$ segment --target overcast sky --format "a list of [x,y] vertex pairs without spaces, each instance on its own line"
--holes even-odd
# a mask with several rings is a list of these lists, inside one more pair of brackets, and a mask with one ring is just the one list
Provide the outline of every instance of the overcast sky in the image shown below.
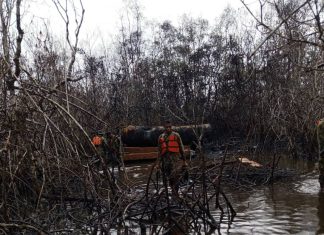
[[[155,20],[159,21],[170,20],[174,23],[178,21],[182,15],[187,14],[193,17],[202,17],[212,22],[220,15],[226,6],[230,5],[234,8],[239,8],[243,6],[240,0],[138,0],[139,3],[143,12],[144,17],[149,20]],[[101,29],[106,29],[111,32],[114,32],[119,22],[120,14],[122,11],[125,0],[83,0],[87,13],[85,21],[86,28],[91,28],[96,29],[97,27]],[[253,0],[249,0],[247,2],[251,1]]]
[[[178,22],[181,17],[186,14],[192,17],[201,17],[208,20],[213,24],[215,20],[219,16],[228,5],[235,9],[240,9],[244,8],[240,0],[138,0],[142,12],[146,20],[154,20],[160,22],[167,20],[171,20],[174,24]],[[83,25],[81,31],[81,36],[82,40],[89,38],[99,40],[103,38],[107,39],[108,38],[116,35],[120,26],[120,17],[122,12],[124,12],[125,2],[134,0],[82,0],[85,10],[85,16]],[[47,23],[49,27],[63,36],[64,36],[64,24],[54,6],[52,0],[28,0],[26,8],[29,14],[31,13],[34,17],[34,21],[41,20]],[[245,2],[250,3],[256,2],[256,0],[245,0]],[[77,6],[78,0],[74,0]],[[64,0],[59,1],[64,2]]]
[[[154,19],[159,21],[168,20],[175,22],[184,14],[188,14],[194,17],[200,16],[209,20],[211,20],[220,15],[223,10],[227,5],[238,6],[240,2],[239,0],[138,0],[139,3],[142,9],[144,17],[148,19]],[[125,2],[122,0],[84,0],[84,5],[87,10],[88,15],[87,24],[101,26],[106,25],[112,29],[118,22],[120,13]],[[106,22],[103,25],[102,22]]]
[[[194,17],[201,17],[212,21],[221,14],[225,7],[229,5],[235,9],[244,7],[243,6],[240,0],[138,0],[138,2],[141,7],[144,17],[148,19],[154,19],[160,21],[166,20],[167,19],[173,22],[177,22],[182,15],[187,14]],[[115,28],[118,23],[123,7],[127,1],[123,0],[82,0],[86,12],[84,25],[86,29],[102,30],[102,29],[114,32]],[[51,15],[56,13],[52,0],[32,0],[30,2],[31,10],[35,16],[44,18],[53,16]],[[255,0],[244,0],[249,3],[257,1]],[[73,1],[76,3],[79,1],[75,0]]]

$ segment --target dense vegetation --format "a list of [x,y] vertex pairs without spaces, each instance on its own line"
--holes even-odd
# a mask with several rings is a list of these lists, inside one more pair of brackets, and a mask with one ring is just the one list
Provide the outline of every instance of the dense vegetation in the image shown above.
[[[61,42],[44,27],[41,32],[25,34],[21,17],[21,0],[1,1],[1,44],[0,75],[1,79],[0,110],[0,180],[1,184],[0,227],[37,229],[30,224],[37,224],[48,230],[54,230],[60,227],[54,221],[66,217],[62,205],[57,202],[56,213],[46,204],[46,199],[56,200],[62,193],[100,204],[100,200],[106,195],[105,188],[113,192],[121,190],[112,180],[109,171],[102,177],[90,167],[83,167],[94,153],[88,137],[93,130],[106,129],[119,130],[128,125],[160,125],[165,119],[171,119],[175,124],[212,123],[215,140],[225,142],[234,137],[253,145],[279,146],[293,155],[313,156],[316,151],[314,122],[324,115],[323,103],[324,81],[323,77],[324,59],[323,12],[324,2],[315,0],[259,1],[258,15],[252,15],[228,8],[214,25],[205,20],[186,17],[178,24],[171,22],[148,24],[136,4],[128,9],[133,18],[121,26],[118,37],[109,49],[91,53],[89,48],[80,48],[79,43],[79,31],[82,27],[84,13],[81,1],[75,4],[74,13],[59,1],[53,1],[53,6],[61,15],[66,27],[65,42]],[[77,17],[75,28],[71,26],[70,12]],[[72,188],[76,181],[83,190]],[[42,222],[42,215],[54,223]]]

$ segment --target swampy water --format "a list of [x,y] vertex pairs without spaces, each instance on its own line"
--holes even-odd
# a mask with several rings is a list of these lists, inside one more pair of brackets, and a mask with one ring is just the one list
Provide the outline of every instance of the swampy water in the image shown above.
[[[227,187],[223,187],[225,192],[231,201],[233,206],[237,213],[232,224],[229,227],[226,221],[221,226],[220,234],[317,234],[324,234],[324,194],[319,193],[318,175],[314,169],[314,163],[301,160],[292,160],[288,158],[282,158],[280,161],[280,168],[297,171],[298,175],[294,180],[276,182],[272,185],[254,187],[247,190],[239,190]],[[126,166],[129,177],[140,182],[145,183],[145,179],[150,167],[150,163],[137,163]]]

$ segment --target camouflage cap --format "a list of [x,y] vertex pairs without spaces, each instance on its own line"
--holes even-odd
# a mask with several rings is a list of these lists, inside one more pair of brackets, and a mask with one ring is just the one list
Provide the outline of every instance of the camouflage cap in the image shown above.
[[104,135],[104,131],[101,130],[96,133],[99,135]]

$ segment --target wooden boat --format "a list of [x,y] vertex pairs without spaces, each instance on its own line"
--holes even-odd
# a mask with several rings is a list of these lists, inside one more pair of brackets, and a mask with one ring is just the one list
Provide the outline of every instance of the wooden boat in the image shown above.
[[[123,154],[122,154],[124,162],[129,161],[149,160],[153,160],[157,158],[158,154],[158,147],[123,147]],[[189,146],[184,146],[185,152],[185,156],[188,157],[190,156],[190,151],[191,151]]]
[[[130,125],[122,130],[121,139],[124,146],[122,152],[123,160],[126,161],[149,160],[153,160],[157,158],[158,154],[158,137],[164,132],[164,127],[160,126],[147,127],[143,126],[132,126]],[[181,137],[182,141],[184,145],[186,158],[189,158],[191,153],[190,146],[193,142],[197,141],[197,135],[195,134],[204,133],[203,137],[207,138],[211,133],[211,124],[203,124],[199,125],[173,126],[173,130],[177,131]],[[196,133],[194,131],[196,128]]]

